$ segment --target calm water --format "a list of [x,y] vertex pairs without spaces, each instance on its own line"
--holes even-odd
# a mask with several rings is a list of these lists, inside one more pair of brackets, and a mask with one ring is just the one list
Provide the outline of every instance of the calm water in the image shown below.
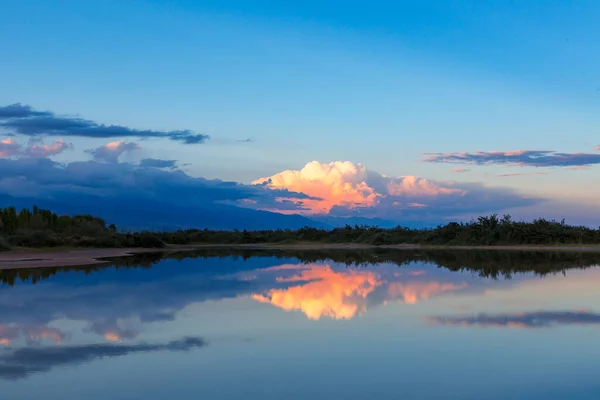
[[[264,254],[246,259],[238,257],[167,259],[142,267],[83,270],[4,271],[0,288],[0,389],[3,399],[213,399],[572,399],[600,399],[600,270],[593,256],[502,255],[492,256],[472,253],[392,256],[364,254],[357,256],[358,266],[332,261],[319,256],[277,258]],[[353,254],[339,254],[332,259],[353,262]]]

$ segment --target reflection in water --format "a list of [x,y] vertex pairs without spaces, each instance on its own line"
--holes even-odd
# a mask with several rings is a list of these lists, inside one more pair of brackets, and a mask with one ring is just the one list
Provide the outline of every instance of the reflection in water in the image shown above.
[[[599,301],[594,297],[600,269],[582,270],[600,262],[600,255],[569,253],[413,252],[383,249],[374,252],[352,251],[296,253],[276,252],[277,258],[265,250],[209,250],[163,260],[154,258],[121,260],[118,267],[68,268],[0,271],[0,325],[0,378],[3,398],[87,399],[91,400],[144,398],[150,400],[200,398],[219,400],[245,399],[396,398],[400,386],[403,397],[425,399],[578,399],[600,398],[595,370],[600,353],[587,326],[600,327]],[[474,328],[479,326],[541,328],[534,330],[495,329],[492,344],[489,331]],[[429,322],[449,328],[432,328],[423,321],[430,315]],[[397,363],[401,359],[419,359],[418,363]],[[563,326],[559,334],[550,328]],[[210,342],[211,347],[194,352]],[[458,332],[451,326],[465,326]]]
[[395,300],[401,300],[406,303],[413,304],[445,292],[459,291],[470,287],[466,282],[438,282],[423,270],[409,271],[405,273],[395,272],[388,266],[377,266],[367,269],[355,269],[340,267],[336,270],[330,264],[310,264],[306,265],[284,265],[262,270],[260,274],[267,274],[271,272],[294,273],[289,277],[278,275],[274,280],[280,283],[296,283],[290,287],[267,290],[261,294],[257,293],[252,294],[252,298],[260,302],[269,303],[286,311],[301,310],[309,319],[316,320],[326,316],[335,319],[349,319],[363,314],[369,305],[384,303]]
[[[333,271],[330,265],[319,265],[314,264],[306,266],[285,266],[287,270],[291,267],[299,273],[291,277],[277,277],[275,281],[287,283],[303,282],[297,285],[284,289],[270,289],[264,294],[253,294],[252,298],[261,302],[270,303],[287,311],[300,310],[310,319],[317,320],[323,316],[339,319],[348,319],[365,311],[366,307],[364,300],[381,282],[380,276],[374,272],[349,270],[338,272]],[[281,270],[284,265],[270,270],[271,271]]]
[[427,300],[433,296],[441,294],[445,292],[458,291],[470,286],[465,282],[456,284],[454,283],[426,282],[393,282],[389,284],[388,292],[391,299],[402,299],[405,303],[414,304],[421,300]]
[[23,337],[27,343],[32,344],[39,343],[42,339],[47,339],[59,344],[65,339],[67,335],[56,328],[52,328],[44,325],[26,325],[10,324],[8,325],[0,325],[0,344],[5,345],[9,345],[18,338]]
[[500,327],[519,328],[546,328],[558,325],[595,325],[600,324],[600,314],[594,313],[587,311],[539,311],[535,312],[528,312],[508,314],[499,314],[495,315],[485,314],[480,314],[472,316],[432,317],[426,319],[432,323],[441,325],[464,326]]
[[186,351],[205,346],[206,342],[201,338],[190,337],[180,340],[173,341],[163,344],[148,344],[126,345],[99,344],[72,346],[32,347],[0,352],[0,378],[15,380],[24,378],[33,373],[50,371],[54,367],[67,365],[87,363],[97,359],[108,357],[121,357],[136,353],[146,353],[160,351]]

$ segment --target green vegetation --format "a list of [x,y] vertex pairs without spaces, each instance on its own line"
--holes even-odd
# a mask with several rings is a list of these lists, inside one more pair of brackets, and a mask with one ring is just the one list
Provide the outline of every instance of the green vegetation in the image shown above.
[[114,225],[107,226],[104,220],[90,215],[63,216],[35,207],[31,210],[23,209],[18,212],[14,207],[0,209],[0,250],[6,250],[11,246],[36,248],[45,247],[79,246],[86,247],[164,247],[168,244],[188,245],[195,244],[211,244],[310,243],[351,243],[375,245],[413,244],[436,245],[554,245],[564,244],[579,245],[600,243],[600,229],[568,225],[564,221],[560,222],[538,219],[532,222],[513,221],[509,215],[500,218],[496,215],[481,217],[466,223],[453,222],[430,229],[412,229],[400,226],[390,229],[360,225],[340,227],[329,230],[307,227],[298,230],[220,231],[193,229],[170,232],[119,232]]
[[568,244],[576,245],[600,243],[600,229],[592,229],[582,226],[567,225],[564,221],[560,222],[538,219],[532,222],[514,222],[508,214],[500,219],[496,215],[481,217],[466,223],[453,222],[431,229],[412,229],[400,226],[390,229],[366,226],[347,226],[328,230],[306,227],[297,230],[231,231],[215,231],[195,229],[158,234],[164,242],[172,244],[190,244],[209,243],[232,244],[316,242],[319,243],[354,243],[374,245],[413,244],[442,245],[545,245]]
[[47,247],[93,247],[102,248],[125,247],[165,247],[165,243],[155,234],[150,232],[130,233],[118,232],[114,225],[107,226],[104,220],[90,215],[60,216],[48,210],[41,209],[34,206],[32,210],[23,209],[18,212],[14,207],[0,209],[0,250],[10,250],[11,246],[36,248]]

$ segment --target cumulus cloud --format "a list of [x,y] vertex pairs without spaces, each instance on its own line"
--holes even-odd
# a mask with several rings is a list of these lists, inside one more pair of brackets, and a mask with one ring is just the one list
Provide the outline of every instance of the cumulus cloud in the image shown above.
[[26,156],[36,158],[41,158],[53,156],[73,147],[72,144],[66,142],[62,139],[59,139],[49,145],[45,144],[43,140],[38,138],[30,140],[26,146],[19,145],[13,138],[8,138],[0,141],[0,157],[15,157]]
[[442,325],[467,326],[502,327],[517,328],[546,328],[561,325],[596,325],[600,324],[600,314],[584,311],[538,311],[536,312],[491,315],[489,314],[480,314],[472,316],[440,317],[432,317],[428,319],[431,323]]
[[155,168],[176,169],[177,167],[177,160],[167,160],[151,158],[146,158],[141,160],[139,166],[143,168]]
[[[435,181],[413,176],[391,177],[367,170],[364,165],[338,161],[325,164],[314,161],[299,170],[287,170],[268,177],[257,179],[252,183],[274,189],[284,189],[309,195],[314,199],[291,199],[279,198],[279,204],[287,200],[301,207],[293,211],[308,214],[330,214],[340,216],[384,217],[390,219],[409,219],[436,218],[470,212],[475,213],[494,211],[504,208],[535,204],[541,200],[522,196],[513,190],[505,188],[491,188],[478,183],[464,183]],[[272,209],[283,211],[276,206]]]
[[543,167],[559,167],[580,166],[600,164],[600,154],[586,153],[561,153],[553,151],[543,150],[517,150],[505,152],[499,151],[482,152],[484,151],[451,153],[423,153],[429,156],[423,159],[424,162],[439,163],[461,164],[484,165],[499,165],[520,166]]
[[140,147],[137,143],[131,142],[122,141],[114,141],[107,144],[99,147],[95,149],[86,150],[86,152],[92,155],[96,161],[112,162],[117,162],[120,156],[125,153],[134,151],[139,149]]
[[36,111],[30,106],[17,103],[0,108],[0,128],[8,132],[30,136],[47,135],[56,135],[66,137],[75,136],[97,138],[139,137],[144,138],[166,138],[186,144],[196,144],[205,142],[209,139],[208,135],[196,133],[190,130],[161,131],[157,130],[139,130],[117,125],[106,125],[77,117],[61,116],[49,111]]

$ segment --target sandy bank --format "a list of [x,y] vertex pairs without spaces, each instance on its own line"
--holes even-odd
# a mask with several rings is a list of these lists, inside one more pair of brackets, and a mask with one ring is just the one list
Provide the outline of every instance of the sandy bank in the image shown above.
[[123,248],[111,248],[107,249],[84,249],[55,251],[18,250],[14,251],[0,252],[0,269],[58,267],[91,265],[107,263],[106,258],[113,258],[133,255],[136,253],[142,253],[162,251],[165,249],[124,248]]
[[309,243],[299,243],[297,244],[251,244],[231,245],[227,244],[172,246],[166,249],[129,248],[85,249],[58,251],[15,250],[17,251],[0,252],[0,269],[58,267],[106,264],[107,259],[132,255],[138,253],[187,251],[214,248],[234,248],[288,250],[358,250],[378,249],[426,250],[487,250],[510,251],[566,251],[589,252],[600,252],[600,245],[586,245],[578,246],[574,245],[544,246],[515,245],[507,246],[429,246],[408,244],[404,245],[396,245],[376,246],[360,244],[331,244]]

